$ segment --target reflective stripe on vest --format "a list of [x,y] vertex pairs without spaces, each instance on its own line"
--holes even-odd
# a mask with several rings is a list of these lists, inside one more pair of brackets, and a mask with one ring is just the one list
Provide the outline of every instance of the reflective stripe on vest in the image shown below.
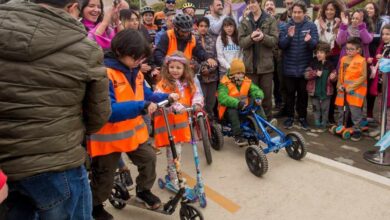
[[[106,155],[115,152],[130,152],[136,150],[140,144],[145,143],[149,137],[147,128],[141,115],[140,115],[135,118],[113,123],[107,122],[97,133],[90,135],[87,139],[87,145],[88,151],[91,157]],[[120,71],[108,68],[107,71],[108,77],[113,84],[116,103],[134,101],[140,101],[144,100],[144,92],[143,88],[144,78],[141,72],[137,74],[135,86],[136,86],[136,93],[134,94],[133,90],[124,74]]]
[[[167,115],[172,135],[174,138],[175,143],[186,142],[190,142],[191,136],[188,121],[188,113],[186,112],[178,114],[174,114],[170,111]],[[154,113],[154,138],[156,147],[164,147],[169,145],[169,141],[167,133],[165,121],[163,117],[161,112],[158,111]],[[162,91],[166,93],[176,93],[180,95],[178,102],[185,106],[191,106],[192,95],[191,91],[189,87],[184,88],[183,94],[181,94],[177,88],[174,90],[169,87],[165,80],[161,80],[157,85],[158,90]]]
[[[169,42],[167,52],[167,54],[165,55],[169,56],[171,55],[178,50],[177,41],[177,39],[174,30],[168,30],[167,33],[168,38]],[[186,58],[190,60],[192,59],[192,52],[196,45],[196,41],[194,36],[192,34],[191,36],[191,41],[188,42],[183,52]]]
[[[233,83],[231,82],[229,78],[225,75],[221,80],[221,82],[220,83],[225,85],[228,89],[228,95],[232,97],[234,97],[240,100],[241,101],[245,101],[247,105],[249,102],[249,100],[248,95],[251,83],[251,81],[249,78],[245,77],[241,85],[240,90],[240,91],[237,90],[237,86]],[[226,106],[221,106],[223,105],[218,104],[218,113],[219,119],[222,119],[224,114],[226,110]]]
[[[351,61],[348,67],[344,70],[344,64],[347,57],[343,57],[340,62],[339,81],[341,85],[345,88],[347,88],[354,84],[355,81],[361,76],[361,72],[366,64],[365,58],[357,54]],[[351,106],[362,107],[367,93],[367,79],[362,84],[354,90],[353,94],[348,93],[344,95],[344,91],[338,90],[335,102],[335,105],[340,106],[344,106],[345,97],[347,102]]]

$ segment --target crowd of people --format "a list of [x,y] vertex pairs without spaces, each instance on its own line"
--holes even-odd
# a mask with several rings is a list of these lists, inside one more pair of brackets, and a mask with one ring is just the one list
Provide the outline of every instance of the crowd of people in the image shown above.
[[[213,0],[203,16],[197,16],[197,7],[189,1],[180,6],[173,0],[165,0],[164,10],[156,12],[150,5],[138,8],[123,0],[113,1],[112,5],[105,8],[102,0],[12,0],[0,6],[0,63],[1,67],[0,82],[2,89],[0,93],[0,196],[0,219],[113,219],[112,215],[105,210],[103,204],[110,196],[117,168],[126,177],[128,185],[133,185],[128,168],[121,157],[123,152],[138,169],[135,191],[137,199],[151,209],[160,208],[161,200],[150,191],[156,179],[156,156],[162,147],[166,149],[167,165],[167,177],[178,187],[175,163],[169,145],[165,123],[156,103],[168,99],[172,104],[169,108],[169,122],[174,136],[179,160],[183,143],[190,142],[187,107],[192,106],[206,111],[213,124],[225,120],[230,122],[236,145],[242,146],[248,142],[241,136],[239,112],[252,103],[260,106],[258,113],[273,124],[277,118],[285,117],[283,128],[292,129],[295,121],[301,129],[321,133],[336,124],[338,132],[346,128],[349,117],[341,113],[345,105],[350,113],[351,124],[354,130],[351,140],[359,141],[362,135],[361,126],[363,121],[387,120],[390,128],[390,113],[387,119],[374,118],[374,108],[379,103],[377,98],[381,93],[382,78],[379,69],[382,58],[390,57],[390,4],[388,0],[370,1],[363,8],[349,9],[342,0],[325,0],[319,9],[318,16],[311,18],[307,13],[307,6],[304,1],[284,0],[284,12],[277,14],[275,0],[247,0],[242,17],[233,17],[231,0]],[[307,119],[309,102],[313,105],[314,121],[309,123]],[[91,158],[89,178],[84,165],[86,159]],[[380,132],[374,131],[369,134],[376,138]]]

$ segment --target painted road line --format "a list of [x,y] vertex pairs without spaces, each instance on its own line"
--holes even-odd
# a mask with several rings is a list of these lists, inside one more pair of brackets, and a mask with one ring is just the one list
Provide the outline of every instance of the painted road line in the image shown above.
[[336,168],[343,171],[351,174],[364,179],[390,187],[390,178],[387,178],[383,176],[360,169],[355,167],[338,162],[321,156],[310,153],[307,153],[306,158],[319,163],[326,165],[330,167]]
[[[213,200],[214,202],[218,204],[225,209],[230,212],[233,213],[237,212],[241,207],[237,204],[225,197],[209,187],[205,185],[205,190],[206,198]],[[187,184],[192,188],[193,188],[197,181],[187,174],[183,172],[182,173],[183,177],[185,177],[187,181]]]
[[347,145],[343,145],[340,147],[346,150],[349,150],[355,152],[356,153],[361,151],[358,149],[359,148],[349,146]]

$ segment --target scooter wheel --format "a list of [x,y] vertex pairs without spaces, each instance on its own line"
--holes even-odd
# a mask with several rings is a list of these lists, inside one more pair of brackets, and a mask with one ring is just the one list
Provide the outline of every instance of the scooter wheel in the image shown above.
[[330,133],[334,135],[336,134],[336,130],[337,126],[335,125],[333,125],[329,130]]
[[200,197],[199,198],[200,207],[205,208],[207,205],[207,201],[205,193],[202,193]]
[[126,200],[130,198],[128,191],[121,187],[117,184],[115,184],[108,199],[112,206],[117,209],[123,209],[126,205],[126,203],[121,201],[118,201],[118,199]]
[[300,133],[296,132],[292,132],[288,134],[287,134],[286,138],[291,140],[291,145],[285,147],[286,150],[288,155],[292,158],[296,160],[301,160],[306,155],[307,151],[305,141],[303,137]]
[[266,157],[261,147],[255,145],[251,145],[246,149],[245,156],[246,162],[249,169],[251,173],[258,177],[260,177],[267,172],[268,168],[268,162]]
[[185,203],[182,203],[182,205],[180,209],[180,214],[179,212],[180,218],[182,220],[202,220],[204,219],[202,213],[196,208],[192,206]]
[[160,188],[160,189],[164,189],[165,187],[165,182],[161,179],[163,178],[159,178],[158,180],[158,184]]
[[342,138],[346,140],[349,139],[350,139],[352,133],[351,130],[347,129],[344,131],[343,130],[342,137]]

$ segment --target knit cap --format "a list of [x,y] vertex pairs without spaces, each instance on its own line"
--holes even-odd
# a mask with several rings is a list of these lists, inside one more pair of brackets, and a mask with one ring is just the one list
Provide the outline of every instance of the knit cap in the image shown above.
[[230,65],[230,74],[245,73],[245,66],[242,60],[238,59],[233,59]]

